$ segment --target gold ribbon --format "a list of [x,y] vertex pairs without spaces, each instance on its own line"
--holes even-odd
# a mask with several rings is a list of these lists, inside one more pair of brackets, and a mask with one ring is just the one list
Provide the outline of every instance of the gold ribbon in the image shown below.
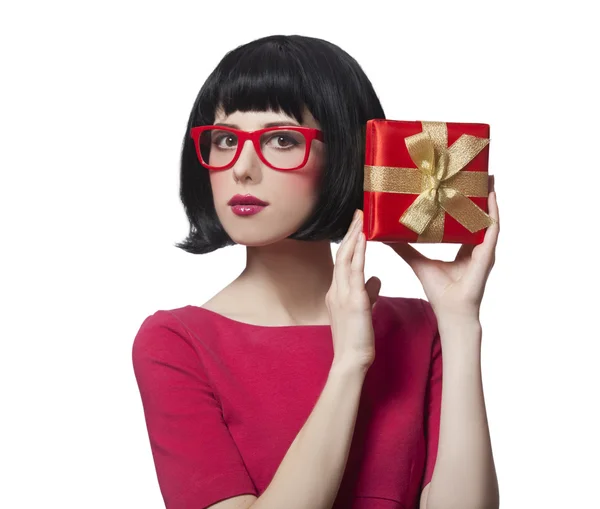
[[419,195],[398,221],[419,234],[417,242],[441,242],[443,237],[445,211],[472,233],[492,225],[495,221],[471,200],[467,196],[488,197],[488,173],[481,171],[460,171],[489,143],[489,139],[463,134],[448,148],[447,123],[422,121],[423,131],[405,139],[409,154],[419,171],[414,168],[406,168],[365,165],[364,184],[364,191],[406,193]]

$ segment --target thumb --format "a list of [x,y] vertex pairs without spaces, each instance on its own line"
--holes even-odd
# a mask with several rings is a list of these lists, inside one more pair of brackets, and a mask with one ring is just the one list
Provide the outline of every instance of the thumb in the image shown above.
[[381,280],[373,275],[365,284],[365,286],[371,305],[371,310],[374,307],[378,298],[381,287]]

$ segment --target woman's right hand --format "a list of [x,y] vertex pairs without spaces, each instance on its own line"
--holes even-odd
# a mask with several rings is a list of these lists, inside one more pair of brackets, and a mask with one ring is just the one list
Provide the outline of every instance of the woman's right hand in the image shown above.
[[334,364],[351,364],[367,370],[375,359],[374,331],[372,320],[372,311],[381,287],[381,281],[376,277],[372,277],[364,284],[364,270],[366,239],[362,232],[363,212],[357,208],[353,221],[348,230],[337,251],[332,284],[326,295],[326,303],[329,313],[332,332],[334,353]]

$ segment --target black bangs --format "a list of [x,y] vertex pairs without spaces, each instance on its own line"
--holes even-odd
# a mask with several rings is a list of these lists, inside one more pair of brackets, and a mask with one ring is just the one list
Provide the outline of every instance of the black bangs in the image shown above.
[[299,123],[303,122],[302,113],[304,104],[310,108],[311,88],[303,77],[306,76],[301,59],[278,35],[262,39],[260,44],[248,44],[229,52],[222,60],[207,81],[200,101],[198,105],[199,123],[209,124],[214,122],[215,105],[220,106],[227,116],[236,111],[282,111],[296,119]]

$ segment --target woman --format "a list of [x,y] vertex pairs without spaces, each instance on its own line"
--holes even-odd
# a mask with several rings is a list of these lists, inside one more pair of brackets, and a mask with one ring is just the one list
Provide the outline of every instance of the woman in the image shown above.
[[[379,296],[380,279],[364,280],[365,239],[362,228],[364,126],[369,118],[386,118],[373,87],[356,61],[338,47],[323,40],[299,36],[270,36],[246,44],[226,54],[199,92],[185,132],[181,164],[181,198],[191,225],[188,238],[177,246],[191,253],[207,253],[234,243],[248,246],[246,267],[236,279],[203,305],[158,311],[144,320],[133,344],[133,360],[160,488],[167,508],[392,508],[497,507],[497,488],[479,374],[480,327],[478,313],[487,274],[492,266],[498,226],[489,228],[483,245],[462,247],[455,263],[427,260],[408,244],[389,244],[415,269],[429,299]],[[490,193],[490,215],[497,218],[494,194]],[[342,242],[333,261],[330,242]],[[446,375],[442,393],[442,344]]]

